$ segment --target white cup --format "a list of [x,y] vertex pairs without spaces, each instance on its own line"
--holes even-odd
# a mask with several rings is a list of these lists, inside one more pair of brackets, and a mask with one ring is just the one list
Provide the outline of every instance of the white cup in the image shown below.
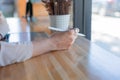
[[50,15],[50,27],[58,28],[59,29],[64,30],[68,30],[70,18],[70,15]]

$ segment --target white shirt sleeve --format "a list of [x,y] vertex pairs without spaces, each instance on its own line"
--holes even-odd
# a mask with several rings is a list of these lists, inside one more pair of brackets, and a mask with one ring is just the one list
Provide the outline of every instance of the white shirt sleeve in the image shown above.
[[33,47],[32,42],[16,43],[18,44],[14,43],[1,42],[3,41],[0,42],[1,47],[0,54],[0,66],[4,66],[15,63],[24,61],[32,57]]
[[[24,61],[32,57],[33,47],[33,46],[31,42],[17,43],[9,43],[0,41],[0,66],[5,66],[10,64]],[[0,11],[0,33],[2,36],[3,38],[9,31],[9,27],[6,20],[5,19],[2,13]]]

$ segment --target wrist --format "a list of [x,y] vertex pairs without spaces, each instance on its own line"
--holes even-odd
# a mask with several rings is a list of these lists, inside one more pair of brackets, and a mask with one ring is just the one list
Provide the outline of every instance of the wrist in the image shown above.
[[54,50],[53,44],[51,43],[51,39],[47,38],[43,38],[45,39],[42,39],[38,41],[33,41],[33,56],[37,56],[48,52]]
[[48,40],[48,43],[51,51],[56,49],[55,48],[55,47],[54,43],[50,37]]
[[54,40],[53,41],[52,37],[48,39],[48,43],[50,47],[51,52],[53,50],[57,50]]

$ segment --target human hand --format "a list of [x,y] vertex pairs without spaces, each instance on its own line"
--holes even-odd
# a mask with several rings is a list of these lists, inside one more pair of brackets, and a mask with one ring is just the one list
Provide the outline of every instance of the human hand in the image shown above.
[[50,38],[50,40],[52,44],[53,50],[60,50],[69,49],[70,47],[74,42],[77,37],[77,32],[78,34],[79,30],[78,28],[74,28],[76,29],[72,29],[68,31],[62,32],[58,32],[53,34]]
[[38,55],[46,53],[50,51],[57,50],[63,50],[71,48],[70,47],[74,42],[77,37],[77,33],[79,32],[79,29],[71,29],[71,30],[63,32],[57,32],[50,36],[50,38],[39,39],[39,41],[34,41],[33,44],[33,55],[31,56],[35,57],[33,56],[38,56]]

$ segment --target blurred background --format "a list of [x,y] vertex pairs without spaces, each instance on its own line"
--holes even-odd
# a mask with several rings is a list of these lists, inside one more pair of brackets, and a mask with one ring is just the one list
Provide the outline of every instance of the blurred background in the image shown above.
[[92,12],[100,15],[107,16],[117,16],[115,17],[120,16],[120,0],[94,0],[92,1],[93,7],[93,8]]
[[[111,53],[116,54],[114,55],[120,56],[120,0],[92,0],[92,17],[91,21],[92,25],[91,24],[92,31],[91,29],[92,37],[91,35],[92,40],[91,41],[99,46],[103,48]],[[25,16],[26,5],[26,1],[28,0],[0,0],[0,9],[3,13],[6,18],[11,17],[17,17],[21,18],[21,17]],[[41,0],[31,0],[33,4],[33,16],[35,17],[39,17],[48,16],[48,13],[45,8],[43,3],[41,3]],[[74,9],[72,4],[70,12],[71,15],[70,26],[73,26],[73,10],[71,9]]]
[[91,19],[92,25],[91,24],[92,30],[92,42],[93,42],[101,47],[105,49],[111,53],[112,53],[117,56],[120,56],[120,0],[92,0],[92,21]]
[[16,4],[15,0],[0,0],[0,10],[3,12],[4,16],[9,17],[13,17],[15,15],[16,9],[15,4],[16,6],[15,2]]
[[[0,0],[0,9],[3,13],[5,17],[20,17],[25,16],[26,4],[26,2],[29,0]],[[41,3],[41,0],[31,0],[31,1],[33,4],[33,12],[34,16],[44,16],[48,15],[48,14],[43,5],[43,3]]]

